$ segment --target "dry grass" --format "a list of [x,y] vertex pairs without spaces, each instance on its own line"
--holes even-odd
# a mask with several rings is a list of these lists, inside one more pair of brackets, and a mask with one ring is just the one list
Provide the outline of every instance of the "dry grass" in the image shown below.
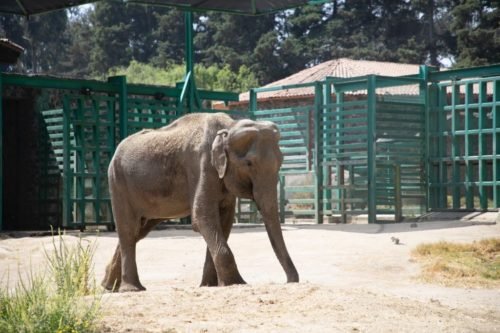
[[427,282],[443,284],[447,286],[490,288],[500,287],[500,238],[491,238],[466,244],[460,243],[440,242],[436,243],[422,244],[416,247],[412,252],[412,256],[423,265],[421,278]]

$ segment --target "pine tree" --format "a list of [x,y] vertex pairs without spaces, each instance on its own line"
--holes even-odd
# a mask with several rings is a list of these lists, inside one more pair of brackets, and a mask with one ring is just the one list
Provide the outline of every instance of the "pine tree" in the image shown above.
[[456,34],[456,41],[457,45],[456,52],[456,67],[466,67],[499,63],[500,61],[500,10],[498,2],[491,1],[465,0],[452,9],[453,21],[451,27],[452,31]]

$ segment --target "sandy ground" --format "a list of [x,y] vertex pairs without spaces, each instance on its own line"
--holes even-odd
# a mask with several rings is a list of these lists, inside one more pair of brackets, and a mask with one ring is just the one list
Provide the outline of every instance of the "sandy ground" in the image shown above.
[[[138,244],[138,263],[141,280],[148,290],[140,293],[105,294],[103,298],[103,313],[101,331],[106,332],[500,332],[500,290],[451,288],[421,283],[417,278],[421,267],[410,259],[410,250],[420,243],[443,240],[464,242],[490,237],[500,237],[500,225],[482,225],[468,226],[460,222],[427,222],[416,224],[382,225],[284,226],[284,236],[290,253],[299,271],[301,282],[297,284],[285,284],[285,275],[273,253],[264,229],[260,227],[235,229],[229,241],[241,273],[249,285],[218,288],[198,288],[205,251],[205,245],[202,237],[190,230],[169,230],[155,231]],[[30,267],[43,270],[43,248],[52,245],[50,237],[26,238],[4,238],[0,240],[0,275],[15,281],[17,270],[25,271]],[[95,261],[96,278],[100,281],[117,242],[116,233],[102,233],[98,236],[87,234],[85,238],[98,243]],[[390,237],[400,238],[400,245],[395,245]],[[65,236],[70,242],[75,240],[75,236]]]

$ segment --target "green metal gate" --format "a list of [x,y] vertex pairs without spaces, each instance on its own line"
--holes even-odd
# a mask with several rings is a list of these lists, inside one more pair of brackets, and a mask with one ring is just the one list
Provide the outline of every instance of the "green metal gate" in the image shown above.
[[429,208],[436,210],[486,210],[500,208],[500,65],[471,69],[431,73],[431,97],[429,111]]
[[257,120],[273,121],[279,128],[281,135],[280,148],[284,156],[283,163],[280,172],[280,214],[282,223],[285,219],[300,220],[311,219],[316,220],[320,219],[316,191],[318,187],[316,183],[317,178],[314,161],[315,147],[314,137],[315,130],[314,126],[315,122],[313,118],[319,111],[315,109],[320,107],[321,83],[312,83],[308,84],[287,86],[287,90],[300,89],[308,89],[316,93],[320,100],[302,104],[297,104],[291,101],[277,108],[258,102],[259,95],[283,89],[281,87],[263,88],[252,89],[250,96],[250,101],[252,117]]
[[[113,220],[107,182],[107,168],[118,142],[125,137],[144,128],[157,128],[168,124],[189,110],[185,104],[190,102],[182,98],[183,84],[176,87],[168,87],[128,84],[125,77],[113,77],[106,82],[86,80],[73,80],[48,77],[29,77],[20,75],[0,74],[0,92],[5,86],[26,87],[32,89],[37,89],[39,101],[36,106],[46,130],[46,135],[42,159],[47,160],[45,175],[50,175],[52,179],[62,178],[62,189],[52,193],[58,187],[59,181],[39,195],[50,197],[51,204],[62,206],[62,219],[47,216],[47,223],[53,225],[62,220],[62,226],[76,228],[83,228],[89,225],[105,225],[113,229]],[[213,112],[207,107],[211,100],[229,101],[238,99],[238,94],[198,90],[197,95],[200,106],[199,112]],[[2,111],[0,105],[0,130],[3,126],[1,119]],[[0,172],[0,186],[3,179]],[[0,218],[0,231],[2,226]]]
[[[356,215],[366,215],[370,223],[390,215],[396,222],[405,217],[417,216],[429,210],[487,210],[500,208],[500,65],[459,70],[437,71],[423,65],[419,74],[399,77],[368,76],[348,79],[328,78],[324,81],[292,86],[253,89],[250,93],[250,118],[276,122],[282,133],[280,144],[285,158],[280,175],[280,211],[282,219],[311,219],[321,224],[325,217],[339,218],[343,222]],[[64,226],[81,227],[91,224],[112,226],[112,216],[107,189],[106,169],[119,140],[143,128],[155,128],[166,125],[183,114],[187,103],[193,102],[183,94],[185,85],[172,88],[127,84],[124,77],[110,78],[107,82],[50,78],[0,74],[0,98],[6,86],[18,86],[41,90],[40,98],[52,98],[49,90],[55,91],[61,102],[38,103],[40,114],[45,121],[48,144],[44,144],[49,168],[45,174],[56,180],[58,171],[63,179],[63,191],[49,194],[53,201],[61,192]],[[305,102],[290,100],[279,107],[258,99],[269,92],[305,89],[314,97]],[[214,112],[205,102],[211,100],[237,100],[238,95],[198,90],[197,112]],[[241,201],[239,220],[256,222],[257,215],[251,202]],[[387,95],[383,89],[412,85],[417,91],[413,96]],[[2,112],[0,108],[0,135],[2,126]],[[57,180],[51,187],[57,189]]]
[[107,169],[116,145],[115,115],[117,102],[116,97],[99,94],[89,95],[65,95],[63,102],[63,140],[64,144],[63,163],[63,217],[68,227],[78,227],[82,228],[90,224],[102,224],[111,225],[113,221],[107,182]]
[[[349,216],[366,214],[369,223],[388,218],[400,221],[403,215],[420,214],[425,210],[424,146],[425,130],[425,90],[414,96],[383,95],[379,90],[397,86],[409,85],[419,87],[422,82],[420,78],[393,78],[373,75],[367,77],[348,79],[340,79],[328,78],[325,82],[327,88],[326,101],[322,116],[319,137],[322,155],[319,161],[323,175],[324,213],[331,216],[340,215],[341,222],[346,222]],[[335,94],[335,103],[330,101],[331,94]],[[407,211],[403,213],[403,205]]]

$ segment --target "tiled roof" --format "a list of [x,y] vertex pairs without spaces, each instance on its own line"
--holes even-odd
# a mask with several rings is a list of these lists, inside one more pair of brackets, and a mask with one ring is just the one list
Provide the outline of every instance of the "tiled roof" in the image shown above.
[[[328,77],[348,78],[368,75],[373,74],[387,76],[400,76],[405,75],[418,74],[419,70],[419,65],[375,61],[355,60],[344,58],[331,60],[303,70],[283,79],[270,83],[264,87],[282,86],[321,81]],[[309,87],[258,93],[258,98],[278,98],[295,97],[313,95],[313,89]],[[418,94],[418,86],[413,86],[409,85],[390,88],[378,89],[377,93],[382,94],[405,95],[414,95]],[[250,93],[246,92],[239,95],[241,102],[248,101]],[[361,91],[357,93],[365,93]]]

